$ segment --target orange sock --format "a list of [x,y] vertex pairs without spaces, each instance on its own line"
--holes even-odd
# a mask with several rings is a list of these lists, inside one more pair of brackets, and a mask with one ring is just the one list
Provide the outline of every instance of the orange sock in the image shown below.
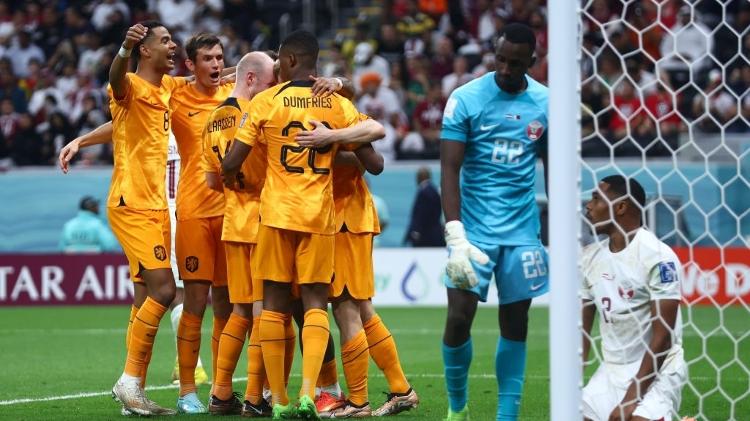
[[389,384],[390,393],[404,393],[408,391],[410,387],[401,367],[395,342],[391,334],[378,315],[375,315],[364,324],[364,328],[369,346],[369,353],[378,366],[384,374]]
[[228,320],[229,319],[220,318],[215,315],[214,314],[213,319],[212,342],[211,341],[212,349],[212,377],[215,383],[217,372],[218,349],[220,337]]
[[337,373],[336,361],[335,358],[327,362],[323,362],[317,382],[317,387],[325,387],[333,385],[338,382]]
[[232,395],[232,378],[249,328],[250,320],[242,317],[232,312],[221,334],[218,350],[217,367],[217,373],[215,377],[213,394],[221,400],[228,400]]
[[200,317],[187,312],[183,311],[179,321],[177,335],[177,351],[179,368],[180,386],[179,396],[184,396],[189,393],[196,391],[194,374],[199,356],[201,337],[201,329],[202,321]]
[[129,347],[130,340],[132,331],[132,327],[135,316],[138,311],[138,307],[134,306],[136,305],[131,305],[130,312],[129,321],[126,333],[126,343],[125,341],[126,348],[126,352]]
[[146,384],[146,380],[148,368],[149,367],[152,355],[152,351],[149,351],[144,360],[144,363],[143,368],[139,376],[141,380],[140,384],[141,388],[145,388]]
[[248,341],[247,354],[248,363],[247,366],[247,382],[245,394],[245,399],[254,405],[260,404],[262,395],[263,384],[266,376],[265,371],[260,343],[260,321],[258,316],[253,319],[252,327]]
[[303,345],[302,374],[302,383],[299,396],[307,396],[313,400],[315,397],[315,388],[322,364],[328,340],[329,333],[329,323],[327,311],[319,309],[311,309],[306,312],[304,316],[304,325],[301,333]]
[[285,385],[288,384],[291,369],[293,363],[296,345],[296,333],[293,324],[293,320],[291,315],[287,315],[285,321],[284,329],[285,327],[285,344],[284,367],[284,381]]
[[144,303],[137,312],[132,325],[130,342],[129,344],[125,367],[125,373],[131,376],[139,377],[143,371],[144,365],[147,365],[146,359],[147,355],[151,352],[156,334],[158,330],[159,323],[167,308],[149,297],[147,297]]
[[259,331],[262,354],[266,372],[272,393],[273,397],[273,404],[288,405],[289,399],[284,381],[285,341],[285,318],[289,316],[282,313],[267,310],[263,310],[260,317]]
[[357,406],[361,406],[368,402],[368,379],[369,357],[367,338],[365,334],[364,330],[360,330],[351,340],[342,345],[341,354],[343,369],[349,394],[349,400]]

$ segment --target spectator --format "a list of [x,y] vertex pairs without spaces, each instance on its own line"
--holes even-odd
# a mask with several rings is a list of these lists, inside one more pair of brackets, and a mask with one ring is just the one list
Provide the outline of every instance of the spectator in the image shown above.
[[468,65],[466,57],[462,56],[457,56],[453,62],[453,72],[442,78],[442,91],[443,97],[448,98],[453,90],[474,79],[472,74],[468,73]]
[[441,247],[445,246],[445,242],[441,217],[442,212],[440,195],[437,189],[431,180],[431,174],[428,167],[421,167],[417,172],[416,181],[417,179],[418,190],[413,204],[410,222],[404,240],[404,244],[410,244],[414,247]]
[[445,107],[446,102],[441,93],[441,89],[440,85],[435,84],[430,87],[426,98],[416,106],[412,119],[414,131],[408,134],[401,143],[400,152],[418,152],[421,158],[435,159],[439,158],[439,152],[440,132],[442,124],[443,111]]
[[658,88],[646,97],[645,102],[646,107],[655,123],[659,137],[663,139],[672,151],[676,150],[677,146],[679,132],[684,125],[682,119],[675,110],[676,99],[674,93],[669,89],[667,78],[665,75],[661,81],[654,85]]
[[412,115],[414,109],[419,102],[423,101],[429,88],[430,84],[426,69],[429,62],[419,57],[409,57],[406,62],[408,78],[408,83],[406,87],[406,101],[404,109],[407,115]]
[[45,62],[45,57],[44,53],[40,47],[32,43],[30,30],[24,29],[17,34],[16,41],[6,52],[6,56],[10,58],[13,65],[13,71],[16,76],[20,78],[25,78],[28,74],[28,69],[29,63],[32,59],[36,59],[40,63]]
[[453,43],[449,37],[441,36],[437,42],[435,53],[430,60],[430,80],[435,81],[441,81],[444,77],[448,75],[453,71],[454,63],[454,52]]
[[63,42],[64,38],[63,30],[60,17],[54,5],[46,5],[42,11],[42,19],[39,28],[35,31],[33,39],[35,43],[41,47],[46,57],[52,57],[59,44]]
[[155,7],[160,22],[170,29],[171,35],[179,40],[186,40],[192,33],[194,29],[194,19],[197,8],[196,0],[158,0]]
[[740,132],[744,131],[746,127],[738,117],[740,108],[739,101],[735,96],[731,94],[723,84],[720,70],[714,69],[709,74],[709,83],[705,90],[706,95],[700,94],[696,95],[693,99],[693,113],[698,121],[698,127],[705,132],[717,133],[723,129],[729,132]]
[[384,86],[390,85],[390,66],[387,60],[375,54],[372,45],[366,42],[362,42],[356,46],[353,59],[354,63],[353,78],[353,82],[356,89],[361,92],[362,88],[361,81],[362,76],[367,73],[374,72],[378,74]]
[[94,253],[115,251],[119,249],[118,243],[110,230],[99,217],[99,201],[90,196],[86,196],[81,199],[77,216],[65,223],[63,228],[59,245],[60,250],[66,253]]
[[369,43],[374,52],[378,45],[377,41],[370,36],[370,25],[366,17],[364,15],[358,19],[355,25],[353,37],[344,39],[341,44],[341,52],[347,61],[354,64],[355,49],[362,43]]
[[377,41],[377,54],[387,60],[392,67],[397,63],[402,63],[404,56],[404,43],[399,37],[399,35],[394,25],[388,23],[381,26],[380,38]]
[[55,80],[54,76],[49,70],[43,70],[41,74],[40,78],[32,95],[29,101],[28,110],[34,117],[37,122],[43,120],[53,112],[62,108],[64,103],[64,95],[54,84]]
[[79,58],[77,68],[78,72],[94,75],[98,73],[100,69],[104,55],[109,53],[108,49],[100,45],[100,37],[98,33],[94,32],[90,32],[83,36],[83,41],[79,46]]
[[46,121],[39,125],[38,130],[41,134],[44,149],[42,152],[43,156],[55,156],[59,151],[67,142],[75,137],[73,129],[68,120],[67,116],[59,111],[54,111],[49,113]]
[[423,34],[432,31],[435,27],[435,21],[427,15],[419,11],[416,0],[409,0],[404,3],[406,3],[406,14],[398,20],[396,27],[405,39],[416,38],[421,38]]
[[373,148],[383,155],[386,160],[391,160],[395,158],[395,146],[398,137],[396,128],[400,126],[400,116],[402,110],[395,93],[389,88],[383,85],[379,73],[373,72],[369,72],[362,75],[361,80],[363,94],[360,98],[357,104],[357,108],[362,112],[381,123],[384,127],[385,131],[385,137],[377,142],[373,142]]
[[18,120],[18,128],[11,142],[11,157],[15,165],[22,166],[49,164],[49,160],[52,154],[44,155],[45,151],[42,138],[36,129],[33,118],[29,113],[20,113]]
[[626,71],[631,80],[634,82],[640,92],[644,97],[656,93],[657,87],[657,82],[654,74],[644,69],[643,56],[639,54],[639,55],[630,56],[625,61]]
[[14,138],[18,130],[18,126],[20,115],[15,110],[12,101],[9,99],[2,99],[0,102],[0,129],[6,142],[10,144]]
[[623,79],[617,87],[613,105],[610,127],[613,143],[617,142],[628,137],[628,140],[618,145],[616,149],[616,154],[621,156],[628,155],[637,155],[641,153],[641,149],[656,137],[656,130],[652,121],[643,108],[640,98],[636,93],[635,88],[629,80]]
[[678,88],[687,82],[690,74],[699,75],[707,69],[711,62],[708,54],[712,49],[711,30],[700,21],[691,19],[691,6],[685,5],[679,9],[678,21],[662,39],[660,48],[662,59],[657,63],[659,67],[657,71],[665,70],[672,74],[672,85]]
[[94,7],[91,18],[91,22],[96,30],[101,33],[108,29],[112,23],[112,18],[114,14],[119,12],[126,22],[130,17],[130,11],[126,3],[118,0],[104,0]]

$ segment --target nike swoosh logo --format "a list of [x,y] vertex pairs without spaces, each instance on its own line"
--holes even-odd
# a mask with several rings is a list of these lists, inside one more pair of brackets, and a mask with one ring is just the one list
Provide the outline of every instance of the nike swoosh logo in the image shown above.
[[540,289],[546,285],[543,282],[542,284],[536,285],[529,286],[531,291],[536,291]]
[[495,127],[499,125],[497,124],[493,124],[495,125],[484,126],[486,125],[480,125],[480,130],[485,131],[490,130]]
[[188,112],[188,117],[192,117],[202,112],[203,111],[198,111],[194,112]]

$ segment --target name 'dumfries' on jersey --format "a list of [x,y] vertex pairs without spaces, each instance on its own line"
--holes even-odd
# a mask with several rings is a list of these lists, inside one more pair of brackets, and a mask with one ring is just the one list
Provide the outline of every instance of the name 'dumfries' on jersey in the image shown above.
[[208,128],[208,132],[211,133],[217,131],[225,130],[231,128],[235,127],[236,116],[229,116],[212,121]]
[[289,108],[328,108],[328,109],[332,108],[332,102],[330,97],[323,98],[317,97],[283,97],[283,106]]

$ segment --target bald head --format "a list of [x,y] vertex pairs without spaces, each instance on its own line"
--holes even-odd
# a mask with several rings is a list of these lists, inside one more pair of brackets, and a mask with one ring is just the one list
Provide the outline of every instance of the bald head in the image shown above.
[[274,67],[274,61],[267,53],[255,51],[244,55],[237,65],[236,74],[236,79],[238,83],[244,81],[249,89],[250,96],[269,88],[275,84]]

